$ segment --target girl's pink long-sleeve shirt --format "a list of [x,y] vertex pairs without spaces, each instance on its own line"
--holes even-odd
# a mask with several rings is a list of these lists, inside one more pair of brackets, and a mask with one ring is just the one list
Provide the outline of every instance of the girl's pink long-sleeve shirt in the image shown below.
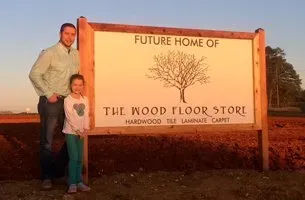
[[73,98],[70,94],[64,100],[64,108],[66,117],[64,122],[63,133],[70,134],[75,134],[76,136],[76,131],[84,132],[84,129],[89,129],[89,107],[88,98],[85,96],[81,96],[80,99]]

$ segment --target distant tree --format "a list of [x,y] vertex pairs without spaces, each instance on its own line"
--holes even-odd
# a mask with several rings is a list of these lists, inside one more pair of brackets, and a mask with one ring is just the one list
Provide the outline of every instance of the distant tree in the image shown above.
[[0,111],[0,114],[13,114],[13,112],[8,110],[2,110],[4,111]]
[[298,73],[294,69],[293,65],[287,62],[285,58],[285,53],[283,49],[279,48],[272,48],[269,46],[267,46],[266,49],[267,85],[267,91],[269,108],[275,105],[278,107],[282,106],[286,106],[290,103],[299,100],[302,92],[301,86],[302,82]]

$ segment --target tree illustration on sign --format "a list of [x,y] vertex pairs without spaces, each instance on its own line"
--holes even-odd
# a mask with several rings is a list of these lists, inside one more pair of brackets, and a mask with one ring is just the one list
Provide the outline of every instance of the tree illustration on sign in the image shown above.
[[147,77],[154,80],[158,80],[162,82],[164,87],[174,87],[178,89],[180,93],[180,102],[186,103],[185,91],[188,87],[197,83],[203,84],[208,82],[209,77],[206,74],[208,67],[206,63],[205,64],[206,57],[196,58],[195,54],[189,54],[184,52],[178,51],[169,51],[165,54],[161,53],[153,57],[154,61],[154,66],[149,69],[150,73]]

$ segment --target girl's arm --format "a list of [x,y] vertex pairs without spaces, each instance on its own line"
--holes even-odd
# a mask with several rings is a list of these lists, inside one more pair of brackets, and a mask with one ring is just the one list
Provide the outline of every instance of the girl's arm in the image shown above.
[[74,121],[73,112],[73,104],[66,98],[65,97],[64,104],[64,109],[67,123],[71,126],[73,131],[76,133],[78,133],[80,131],[77,125]]
[[86,106],[85,111],[85,124],[84,129],[90,130],[88,129],[90,129],[89,124],[90,119],[89,118],[89,104],[88,99],[89,98],[85,97]]

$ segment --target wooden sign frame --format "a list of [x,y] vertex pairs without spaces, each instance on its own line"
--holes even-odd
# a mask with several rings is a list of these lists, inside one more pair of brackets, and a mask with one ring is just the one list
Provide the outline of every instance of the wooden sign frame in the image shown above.
[[[86,81],[85,90],[85,94],[89,97],[90,109],[91,129],[89,136],[94,135],[117,134],[141,135],[148,134],[166,134],[186,132],[191,133],[198,133],[208,131],[258,131],[258,142],[261,165],[262,169],[266,170],[269,169],[268,160],[268,134],[267,111],[266,73],[265,52],[265,31],[262,29],[257,29],[254,33],[244,32],[219,31],[211,30],[183,29],[179,28],[140,26],[116,24],[98,23],[88,22],[86,18],[80,17],[77,21],[78,37],[77,46],[80,54],[81,74],[84,75]],[[254,103],[255,123],[251,124],[245,124],[189,125],[174,125],[152,126],[107,127],[95,127],[95,104],[94,81],[94,31],[112,32],[141,33],[183,36],[191,36],[216,38],[239,39],[252,40],[253,48],[253,76],[254,84],[253,93],[255,102]],[[85,144],[84,161],[85,165],[85,181],[88,181],[88,137],[85,137]]]

